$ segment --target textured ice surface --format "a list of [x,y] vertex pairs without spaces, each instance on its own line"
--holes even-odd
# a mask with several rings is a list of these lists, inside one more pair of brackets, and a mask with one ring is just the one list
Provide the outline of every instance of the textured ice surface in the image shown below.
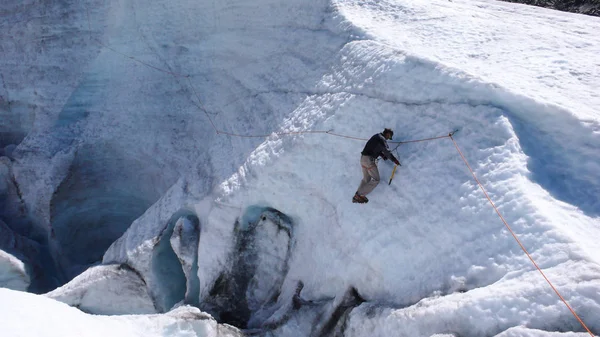
[[30,277],[27,271],[27,269],[24,263],[12,255],[0,250],[0,287],[16,290],[26,291],[30,284]]
[[67,304],[88,313],[103,315],[148,314],[157,312],[153,302],[148,293],[144,280],[133,270],[126,265],[102,265],[92,267],[76,277],[67,284],[48,293],[45,296]]

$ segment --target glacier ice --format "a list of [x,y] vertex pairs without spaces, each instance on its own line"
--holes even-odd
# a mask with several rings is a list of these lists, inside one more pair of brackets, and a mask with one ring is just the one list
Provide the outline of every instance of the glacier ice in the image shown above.
[[[197,297],[197,274],[192,274],[193,267],[192,263],[197,261],[197,251],[200,228],[198,220],[193,214],[185,210],[176,213],[156,239],[151,257],[151,275],[154,285],[152,289],[152,294],[160,311],[164,312],[168,311],[176,304],[185,300],[197,303],[196,299],[192,297],[193,292]],[[184,238],[181,234],[187,234]],[[190,224],[186,227],[188,220]]]
[[[16,290],[26,291],[30,284],[30,276],[27,270],[27,266],[21,261],[12,255],[0,249],[0,288],[6,288]],[[0,235],[3,235],[2,231],[0,231]]]
[[182,216],[176,220],[170,240],[171,247],[179,260],[185,276],[186,282],[186,289],[184,303],[199,307],[199,289],[198,266],[198,248],[200,237],[200,225],[199,220],[194,214],[188,214]]
[[144,281],[137,272],[125,264],[119,265],[103,265],[93,266],[87,269],[68,283],[44,295],[48,297],[78,308],[87,313],[103,315],[148,314],[156,313],[157,311]]
[[226,269],[222,271],[206,297],[202,298],[200,308],[211,313],[220,321],[240,327],[254,326],[258,328],[267,317],[264,313],[271,314],[274,306],[278,303],[282,285],[287,273],[289,260],[291,256],[294,239],[293,234],[293,221],[289,216],[275,209],[268,207],[252,206],[247,209],[242,217],[236,222],[234,230],[235,242]]

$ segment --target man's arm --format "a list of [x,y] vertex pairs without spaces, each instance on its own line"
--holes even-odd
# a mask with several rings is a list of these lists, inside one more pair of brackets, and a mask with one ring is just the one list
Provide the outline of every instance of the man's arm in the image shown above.
[[387,142],[386,143],[385,141],[383,150],[381,151],[381,155],[384,159],[385,160],[389,159],[397,165],[400,165],[400,163],[396,157],[392,154],[388,147]]
[[384,159],[389,159],[397,165],[401,165],[397,158],[388,150],[384,157]]

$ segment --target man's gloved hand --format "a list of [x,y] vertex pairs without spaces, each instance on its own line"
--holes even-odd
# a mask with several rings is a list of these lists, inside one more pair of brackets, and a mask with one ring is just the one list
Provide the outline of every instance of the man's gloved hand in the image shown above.
[[394,159],[394,163],[397,165],[401,166],[400,162],[396,159]]

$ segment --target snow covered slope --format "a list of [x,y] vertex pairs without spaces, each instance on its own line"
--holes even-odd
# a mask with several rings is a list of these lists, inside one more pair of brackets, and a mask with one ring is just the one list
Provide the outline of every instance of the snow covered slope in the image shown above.
[[462,70],[488,83],[498,85],[513,93],[524,95],[534,100],[564,107],[572,114],[579,115],[598,130],[600,95],[598,55],[600,51],[600,38],[596,32],[600,29],[600,22],[598,18],[527,6],[509,4],[498,1],[421,1],[411,2],[390,0],[374,2],[354,1],[341,1],[340,11],[350,20],[373,38],[389,45]]
[[[583,334],[584,328],[545,281],[491,207],[449,138],[399,144],[397,150],[402,164],[391,184],[381,183],[364,206],[350,203],[361,177],[359,159],[365,140],[385,127],[394,128],[396,142],[448,135],[456,128],[455,141],[518,238],[549,279],[592,331],[600,333],[600,256],[598,252],[600,201],[600,121],[598,117],[598,19],[486,1],[263,1],[145,2],[125,0],[99,5],[90,3],[48,10],[55,18],[73,11],[75,31],[89,39],[82,56],[96,55],[86,63],[74,90],[65,85],[72,77],[58,77],[68,98],[24,139],[12,153],[11,168],[22,196],[9,200],[25,204],[36,227],[46,231],[59,278],[66,282],[102,257],[103,263],[125,267],[124,284],[144,284],[156,311],[165,312],[184,303],[198,306],[221,322],[232,323],[253,335],[370,336],[553,336],[562,331]],[[121,273],[86,272],[109,284],[81,278],[48,295],[102,314],[101,304],[77,300],[88,289],[110,289]],[[6,89],[27,96],[16,84],[29,83],[18,70],[12,70]],[[383,182],[391,176],[392,164],[379,162]],[[8,50],[6,60],[19,60],[20,49]],[[55,84],[37,89],[50,97]],[[150,307],[146,300],[131,311]],[[3,5],[15,13],[21,6]],[[64,59],[61,66],[76,72]],[[120,292],[107,291],[108,300]],[[15,109],[2,112],[15,117]]]
[[230,326],[219,324],[209,316],[192,307],[180,307],[168,314],[160,315],[134,315],[112,316],[89,315],[65,304],[36,295],[0,288],[0,296],[3,304],[0,308],[0,314],[2,325],[1,329],[4,336],[18,337],[37,336],[57,337],[72,336],[83,336],[96,337],[113,336],[117,337],[148,336],[238,337],[242,335],[238,330]]

